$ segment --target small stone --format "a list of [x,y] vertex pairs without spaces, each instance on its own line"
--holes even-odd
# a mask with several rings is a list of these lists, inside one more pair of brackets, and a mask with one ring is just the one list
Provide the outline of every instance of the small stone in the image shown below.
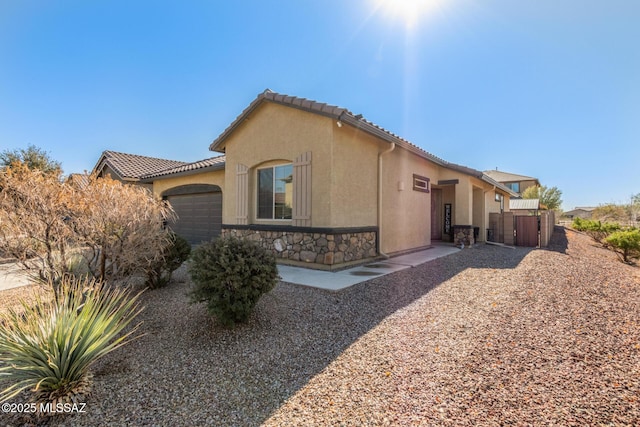
[[310,262],[314,262],[316,258],[316,253],[311,251],[305,250],[300,252],[300,259],[301,261]]

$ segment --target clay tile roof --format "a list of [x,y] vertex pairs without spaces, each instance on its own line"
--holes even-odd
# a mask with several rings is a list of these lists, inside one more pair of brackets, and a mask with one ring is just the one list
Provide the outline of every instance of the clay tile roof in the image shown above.
[[184,164],[178,166],[163,170],[150,173],[140,177],[145,180],[153,178],[158,178],[170,175],[174,176],[179,175],[187,174],[207,168],[212,170],[219,169],[223,169],[225,166],[225,155],[215,157]]
[[66,182],[75,185],[80,188],[83,188],[89,185],[89,175],[86,173],[73,173],[68,176],[68,177]]
[[514,197],[518,195],[481,171],[448,162],[426,151],[386,129],[363,118],[361,114],[355,115],[345,108],[302,98],[277,93],[267,89],[255,98],[250,104],[210,145],[210,151],[224,152],[226,140],[240,124],[244,122],[253,111],[265,101],[277,103],[283,105],[326,116],[358,128],[391,143],[395,144],[437,164],[478,178],[495,186]]
[[144,175],[183,165],[185,162],[156,158],[138,155],[122,153],[113,151],[104,151],[93,172],[100,172],[106,165],[117,174],[121,179],[134,181],[138,180]]

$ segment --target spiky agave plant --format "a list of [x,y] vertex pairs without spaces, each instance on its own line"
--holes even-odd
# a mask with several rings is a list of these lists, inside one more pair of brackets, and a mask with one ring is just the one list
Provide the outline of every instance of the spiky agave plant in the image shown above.
[[64,403],[77,402],[91,391],[91,379],[90,366],[101,357],[132,340],[140,322],[125,332],[124,330],[142,309],[138,301],[140,293],[134,295],[122,288],[108,288],[93,279],[76,279],[69,277],[63,279],[57,291],[58,295],[51,301],[38,297],[32,306],[22,302],[22,310],[10,310],[0,317],[0,379],[7,380],[12,384],[0,392],[0,403],[7,400],[30,388],[36,403]]

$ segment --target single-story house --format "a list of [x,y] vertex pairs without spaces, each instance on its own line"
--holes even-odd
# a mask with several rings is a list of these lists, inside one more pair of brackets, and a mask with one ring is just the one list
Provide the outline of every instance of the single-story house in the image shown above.
[[593,211],[597,208],[594,207],[577,207],[570,211],[564,212],[562,216],[571,219],[579,218],[584,219],[591,219]]
[[145,182],[141,182],[141,177],[147,174],[160,170],[166,170],[178,166],[187,164],[184,162],[157,158],[117,152],[113,151],[104,151],[99,159],[92,172],[100,176],[104,176],[108,175],[113,179],[126,183],[140,185],[152,190],[153,186],[152,183]]
[[[170,201],[180,216],[175,231],[187,235],[193,244],[220,235],[231,235],[254,240],[273,252],[280,261],[327,269],[339,268],[371,258],[414,251],[430,247],[433,241],[443,240],[466,246],[485,240],[484,231],[489,225],[489,213],[508,210],[508,200],[519,195],[481,171],[445,161],[385,129],[344,108],[267,90],[258,95],[246,108],[210,145],[210,150],[223,155],[198,162],[177,164],[141,173],[130,173],[126,179],[150,186],[155,194]],[[105,154],[95,170],[104,170],[103,164],[121,176],[126,174],[113,164],[113,154]]]

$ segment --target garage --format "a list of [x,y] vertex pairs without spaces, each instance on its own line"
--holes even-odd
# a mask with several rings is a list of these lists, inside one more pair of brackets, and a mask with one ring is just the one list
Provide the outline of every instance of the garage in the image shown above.
[[222,193],[220,187],[214,185],[197,184],[177,187],[168,190],[163,193],[163,198],[169,202],[178,216],[177,222],[169,224],[172,230],[193,245],[208,241],[220,235],[222,220]]

